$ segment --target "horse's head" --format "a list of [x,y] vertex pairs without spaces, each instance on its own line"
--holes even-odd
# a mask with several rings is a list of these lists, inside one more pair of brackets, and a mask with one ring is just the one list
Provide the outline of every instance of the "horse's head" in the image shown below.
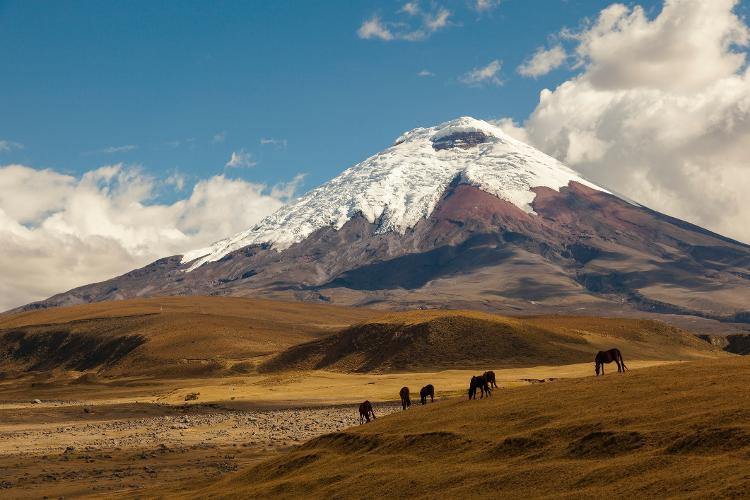
[[600,374],[600,363],[596,362],[598,363],[595,363],[595,372],[597,376]]

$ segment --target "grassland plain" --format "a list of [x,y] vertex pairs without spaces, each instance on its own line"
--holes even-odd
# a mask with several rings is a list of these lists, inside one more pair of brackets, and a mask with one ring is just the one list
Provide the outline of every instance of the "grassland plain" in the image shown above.
[[[378,480],[366,474],[382,472],[385,488],[356,490],[358,495],[445,496],[554,496],[555,470],[562,476],[559,495],[595,495],[599,473],[607,475],[625,492],[659,495],[656,486],[636,491],[618,482],[615,472],[621,464],[628,471],[654,463],[664,471],[683,462],[693,472],[710,457],[732,467],[737,456],[749,457],[745,448],[746,394],[732,377],[748,377],[743,362],[681,329],[650,320],[564,316],[509,317],[471,311],[441,310],[392,312],[240,298],[182,297],[120,301],[0,316],[0,494],[11,498],[66,497],[263,496],[351,496],[357,483],[369,488]],[[437,388],[437,403],[378,419],[377,423],[355,429],[357,404],[365,398],[374,402],[379,418],[395,411],[398,389],[407,384],[414,393],[429,382]],[[597,349],[619,346],[633,372],[594,379],[592,357]],[[471,374],[494,368],[501,388],[490,400],[468,403],[464,393]],[[681,452],[679,439],[725,443],[689,446]],[[686,416],[672,429],[662,417]],[[705,406],[703,399],[724,395],[719,405]],[[710,373],[718,385],[704,386],[702,372]],[[640,378],[642,373],[665,378],[662,384]],[[591,487],[572,481],[592,475]],[[712,411],[724,411],[725,423],[710,415]],[[686,493],[703,491],[704,479]],[[467,464],[459,471],[444,460]],[[694,396],[684,384],[697,386]]]
[[196,492],[197,496],[215,498],[248,497],[365,498],[402,497],[418,498],[521,497],[590,498],[615,497],[746,497],[750,488],[750,360],[745,358],[691,362],[650,368],[597,378],[572,379],[497,391],[488,399],[472,401],[456,398],[394,414],[364,426],[320,436],[297,448]]

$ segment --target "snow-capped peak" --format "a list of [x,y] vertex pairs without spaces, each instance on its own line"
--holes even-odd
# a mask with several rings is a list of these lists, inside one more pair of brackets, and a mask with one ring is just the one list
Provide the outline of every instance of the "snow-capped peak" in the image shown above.
[[532,187],[545,186],[558,190],[573,180],[605,192],[555,159],[507,135],[499,128],[487,122],[468,117],[462,117],[433,127],[413,129],[399,137],[391,147],[346,170],[330,181],[312,190],[264,219],[254,227],[207,247],[186,253],[182,259],[182,263],[191,263],[189,270],[219,259],[233,251],[252,244],[268,244],[280,251],[304,239],[315,231],[324,227],[339,229],[359,212],[371,222],[379,221],[379,232],[396,231],[402,233],[430,215],[450,183],[458,178],[460,182],[474,186],[509,202],[529,213],[534,213],[531,204],[535,196]]

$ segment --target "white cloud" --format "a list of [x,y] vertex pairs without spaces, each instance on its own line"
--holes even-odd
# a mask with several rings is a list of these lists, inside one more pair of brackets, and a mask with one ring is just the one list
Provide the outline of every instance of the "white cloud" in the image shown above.
[[241,150],[232,152],[231,156],[229,160],[225,165],[225,167],[234,168],[254,167],[258,163],[252,160],[252,155],[244,151],[244,149],[239,149]]
[[422,77],[431,77],[435,76],[435,74],[428,70],[424,69],[417,73],[417,76]]
[[163,144],[168,147],[174,149],[184,146],[188,147],[191,151],[195,149],[195,145],[196,139],[194,138],[187,138],[183,139],[178,139],[170,141],[164,142]]
[[157,203],[152,200],[161,182],[135,169],[119,165],[104,166],[76,178],[50,170],[39,170],[19,165],[0,166],[0,271],[0,311],[88,283],[102,280],[144,265],[156,259],[202,247],[253,225],[289,200],[302,180],[300,175],[287,184],[269,187],[219,175],[197,183],[187,197],[170,204]]
[[518,71],[522,76],[531,77],[536,77],[548,74],[551,71],[559,67],[565,62],[567,55],[562,46],[557,45],[547,50],[542,47],[538,49],[531,58],[518,67]]
[[394,35],[382,22],[378,16],[374,16],[364,22],[357,31],[358,37],[365,39],[372,39],[376,38],[382,40],[389,41],[394,39]]
[[553,90],[542,90],[538,105],[524,125],[530,143],[570,164],[591,179],[656,209],[750,243],[750,214],[746,200],[750,186],[750,80],[744,48],[748,45],[748,26],[734,12],[735,0],[670,0],[655,17],[648,18],[642,8],[616,4],[604,9],[596,19],[578,33],[563,33],[574,45],[580,73]]
[[390,22],[383,21],[378,15],[374,15],[363,22],[357,31],[358,36],[363,39],[377,39],[385,41],[401,40],[406,41],[419,41],[427,39],[434,33],[447,27],[450,23],[451,12],[441,6],[433,6],[430,11],[425,11],[420,8],[417,2],[408,2],[396,13],[403,14],[401,20]]
[[216,134],[212,137],[212,143],[215,144],[224,143],[226,138],[227,132],[223,131]]
[[421,11],[417,1],[411,1],[404,4],[402,8],[399,12],[403,12],[413,16],[417,15]]
[[8,140],[0,140],[0,152],[9,152],[15,149],[23,149],[24,147],[23,145],[17,142],[12,141]]
[[139,147],[135,145],[124,145],[122,146],[112,146],[96,150],[90,151],[84,153],[85,155],[102,154],[108,154],[123,153],[133,151]]
[[173,186],[176,191],[183,191],[185,187],[187,180],[186,176],[176,171],[168,177],[163,182],[168,185]]
[[513,138],[514,138],[525,143],[531,143],[530,139],[527,134],[526,129],[509,118],[504,118],[496,120],[490,120],[490,122],[496,125]]
[[475,0],[474,5],[475,10],[479,12],[486,12],[491,10],[495,8],[499,5],[501,0]]
[[278,147],[284,149],[287,147],[287,140],[285,139],[265,138],[261,138],[260,140],[260,144],[263,145],[270,145]]
[[495,59],[485,66],[474,69],[461,76],[459,80],[463,83],[469,85],[481,85],[486,83],[498,86],[503,84],[498,75],[502,67],[502,61]]
[[450,16],[450,12],[444,8],[440,8],[436,13],[432,14],[426,14],[424,20],[425,26],[427,29],[428,34],[430,34],[441,29],[445,28],[448,24],[448,20]]

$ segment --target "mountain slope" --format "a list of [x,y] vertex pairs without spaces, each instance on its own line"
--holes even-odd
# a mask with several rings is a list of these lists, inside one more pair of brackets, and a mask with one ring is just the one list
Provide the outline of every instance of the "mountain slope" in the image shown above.
[[122,276],[60,294],[25,308],[46,307],[154,295],[221,295],[252,296],[384,307],[461,307],[515,313],[631,314],[635,310],[665,314],[688,315],[731,321],[750,321],[750,250],[748,246],[627,201],[591,183],[557,161],[510,137],[488,123],[463,117],[431,128],[417,129],[402,136],[395,145],[357,165],[263,220],[255,227],[206,248],[166,258]]

